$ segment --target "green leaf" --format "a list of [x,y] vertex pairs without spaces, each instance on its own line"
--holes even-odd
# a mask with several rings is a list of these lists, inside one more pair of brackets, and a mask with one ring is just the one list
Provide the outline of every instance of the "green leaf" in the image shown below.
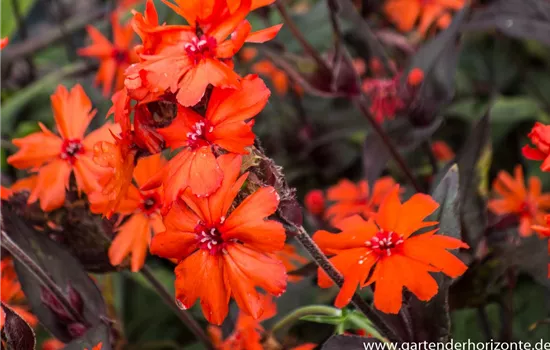
[[[16,18],[14,14],[14,10],[12,6],[13,1],[7,0],[3,0],[1,3],[1,12],[0,35],[2,37],[10,37],[14,31],[17,27],[17,23]],[[17,1],[19,13],[22,18],[25,18],[27,14],[31,9],[33,4],[34,4],[35,0],[15,0]]]
[[494,144],[498,144],[503,138],[521,122],[537,120],[543,122],[548,122],[548,118],[543,112],[543,110],[539,102],[534,98],[526,96],[521,96],[507,97],[501,96],[496,99],[491,109],[491,118],[493,126],[493,130],[492,135]]

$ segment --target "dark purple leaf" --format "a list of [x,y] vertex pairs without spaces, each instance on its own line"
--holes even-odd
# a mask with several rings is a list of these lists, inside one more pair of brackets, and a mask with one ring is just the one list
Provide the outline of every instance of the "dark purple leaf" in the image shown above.
[[375,345],[376,347],[376,343],[383,344],[383,343],[376,339],[372,338],[358,336],[352,335],[333,335],[322,345],[321,350],[331,350],[354,349],[365,349],[365,344],[372,343],[374,348]]
[[[414,341],[429,341],[433,342],[448,341],[450,337],[449,290],[451,279],[441,273],[433,275],[439,285],[438,294],[428,302],[419,301],[416,297],[411,296],[408,304],[411,323],[413,327]],[[438,233],[460,239],[461,231],[459,215],[460,211],[459,202],[459,172],[456,165],[450,168],[435,188],[431,194],[432,196],[440,205],[439,209],[427,218],[426,221],[436,221],[440,222]]]
[[[33,312],[44,326],[57,338],[64,342],[70,342],[77,335],[83,333],[81,325],[87,329],[102,323],[106,316],[106,309],[101,292],[85,271],[79,261],[56,242],[48,238],[44,233],[36,231],[21,218],[10,210],[8,205],[2,205],[2,212],[4,229],[7,234],[54,282],[64,294],[66,298],[63,303],[56,298],[25,265],[15,259],[14,264],[20,283]],[[61,304],[70,305],[77,313],[82,320],[77,320],[64,309]]]
[[1,305],[2,309],[5,314],[5,320],[4,327],[2,330],[2,338],[6,338],[7,350],[34,350],[36,343],[35,333],[28,323],[7,305],[2,302]]
[[460,29],[470,11],[467,6],[455,14],[453,21],[447,29],[438,34],[435,38],[424,44],[412,58],[408,67],[405,71],[401,82],[403,91],[407,91],[407,78],[409,73],[414,69],[420,69],[424,74],[424,78],[420,86],[412,93],[409,109],[410,118],[427,121],[431,120],[438,114],[440,110],[452,100],[455,92],[455,76],[457,68],[458,59],[461,47],[460,33]]
[[491,150],[491,133],[490,116],[487,112],[472,128],[470,134],[466,140],[463,147],[457,155],[457,162],[459,169],[461,214],[462,232],[462,240],[469,244],[473,252],[482,238],[488,224],[488,216],[486,204],[486,200],[480,191],[483,173],[488,166],[479,164],[488,154]]

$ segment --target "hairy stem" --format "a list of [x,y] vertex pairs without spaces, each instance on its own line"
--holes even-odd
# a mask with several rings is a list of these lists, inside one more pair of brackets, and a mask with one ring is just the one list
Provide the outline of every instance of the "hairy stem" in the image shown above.
[[[337,286],[342,287],[344,281],[343,277],[307,233],[303,227],[297,227],[298,233],[296,237],[298,240],[307,251],[317,264],[320,268],[321,267],[334,282]],[[354,294],[352,298],[352,304],[366,316],[379,330],[383,334],[392,342],[398,342],[402,340],[395,331],[372,309],[370,305],[363,300],[358,294]]]
[[391,154],[393,158],[408,180],[417,192],[423,192],[422,188],[415,178],[411,169],[409,168],[401,154],[398,152],[396,147],[393,142],[382,128],[380,124],[376,121],[365,105],[364,96],[360,95],[352,100],[357,107],[367,119],[373,128],[387,148]]
[[144,277],[152,286],[159,295],[171,309],[175,312],[178,317],[191,331],[200,342],[208,349],[216,349],[209,338],[200,326],[185,310],[181,310],[176,304],[171,295],[156,277],[148,266],[144,265],[140,271],[140,272]]

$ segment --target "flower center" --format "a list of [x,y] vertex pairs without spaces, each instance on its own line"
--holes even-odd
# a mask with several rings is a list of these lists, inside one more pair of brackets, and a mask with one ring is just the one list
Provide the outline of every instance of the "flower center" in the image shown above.
[[141,211],[147,215],[150,215],[156,212],[160,209],[161,205],[162,204],[160,195],[156,192],[153,193],[145,194],[142,193],[141,196],[140,207]]
[[186,134],[187,140],[188,140],[188,144],[191,149],[195,149],[209,144],[208,138],[208,134],[212,132],[214,128],[210,124],[206,119],[203,121],[197,122],[191,127],[191,131]]
[[195,228],[195,231],[200,248],[208,251],[212,255],[216,255],[221,253],[225,250],[226,242],[222,237],[221,233],[216,226],[209,226],[203,223],[204,222],[199,222]]
[[526,199],[521,205],[519,215],[522,217],[535,217],[536,215],[537,210],[537,206],[534,202],[529,200],[530,199]]
[[63,142],[60,155],[61,159],[66,160],[71,164],[74,164],[77,154],[84,154],[84,147],[79,139],[65,139]]
[[191,42],[184,43],[184,49],[188,55],[193,61],[196,65],[202,58],[210,58],[215,56],[215,52],[217,45],[216,39],[205,35],[201,35],[200,37],[194,37]]
[[117,64],[118,65],[122,65],[128,63],[129,63],[130,60],[128,51],[123,49],[115,48],[112,51],[111,55],[115,60]]
[[403,236],[391,231],[380,230],[374,237],[373,236],[370,240],[365,242],[366,246],[371,248],[374,252],[380,256],[386,255],[387,256],[391,256],[391,254],[403,244],[404,240]]

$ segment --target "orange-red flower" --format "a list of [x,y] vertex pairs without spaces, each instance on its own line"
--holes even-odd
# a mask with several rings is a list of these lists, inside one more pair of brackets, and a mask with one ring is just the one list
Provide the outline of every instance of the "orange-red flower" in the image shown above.
[[233,153],[248,154],[246,147],[253,144],[255,136],[251,128],[254,121],[249,121],[265,107],[270,93],[262,80],[253,74],[243,78],[241,90],[214,88],[204,117],[190,108],[178,106],[178,115],[171,125],[158,131],[164,138],[166,145],[173,149],[184,147],[175,157],[171,159],[163,170],[151,178],[143,188],[150,189],[163,183],[165,194],[164,206],[166,211],[182,191],[189,187],[194,195],[208,196],[220,186],[223,174],[216,160],[215,154],[220,148]]
[[136,61],[135,53],[130,48],[134,36],[134,32],[130,23],[123,25],[120,24],[117,13],[115,11],[111,16],[111,24],[113,28],[113,40],[112,44],[99,30],[92,26],[88,26],[86,29],[92,40],[92,45],[78,50],[79,55],[98,58],[100,62],[95,81],[98,85],[103,84],[103,95],[106,96],[112,91],[114,81],[116,90],[121,89],[124,85],[124,72],[129,65]]
[[325,212],[325,217],[333,225],[345,218],[349,217],[355,214],[360,214],[366,219],[376,212],[376,210],[382,201],[395,185],[395,181],[389,177],[383,177],[375,182],[371,192],[365,179],[356,184],[346,179],[341,180],[335,185],[331,187],[327,190],[327,200],[334,202]]
[[3,37],[5,38],[0,38],[0,50],[7,46],[8,42],[9,44],[9,38],[7,37]]
[[450,24],[452,18],[451,13],[462,8],[466,0],[387,0],[384,6],[384,11],[389,20],[395,24],[400,31],[407,32],[412,30],[418,21],[417,30],[423,37],[434,22],[439,28],[444,29]]
[[177,259],[179,263],[175,270],[176,278],[175,287],[177,300],[183,308],[190,308],[199,298],[204,315],[210,323],[221,324],[228,313],[228,303],[231,297],[235,299],[240,309],[254,318],[259,318],[264,311],[256,286],[271,294],[278,296],[285,291],[287,280],[285,268],[282,262],[273,257],[273,253],[283,249],[285,241],[285,231],[281,223],[265,219],[276,211],[280,198],[275,189],[271,186],[263,187],[247,197],[232,211],[233,202],[248,174],[239,176],[242,162],[242,155],[226,154],[218,158],[219,166],[224,175],[221,187],[208,198],[195,196],[187,189],[165,218],[166,231],[153,236],[150,252],[168,259]]
[[[160,213],[162,205],[161,192],[162,188],[146,191],[141,191],[131,184],[126,194],[116,212],[127,217],[125,221],[116,229],[118,232],[111,245],[108,253],[111,264],[115,266],[121,264],[126,256],[131,255],[131,271],[138,272],[144,264],[152,233],[157,233],[165,230]],[[145,181],[162,168],[164,161],[160,153],[139,160],[133,174],[133,178],[138,186],[142,185]],[[105,213],[108,200],[100,191],[90,195],[91,211],[97,213]]]
[[[278,259],[282,261],[285,267],[287,272],[295,270],[308,262],[306,258],[298,254],[295,247],[291,244],[285,244],[284,249],[275,253],[275,255]],[[297,275],[288,275],[288,281],[293,282],[301,281],[302,277]]]
[[529,179],[529,185],[526,189],[521,165],[517,165],[514,170],[514,175],[513,179],[506,171],[500,171],[493,183],[493,189],[499,197],[498,199],[491,199],[488,205],[489,209],[494,213],[498,215],[516,215],[519,220],[519,232],[521,236],[529,236],[533,233],[531,226],[537,224],[544,224],[544,216],[550,208],[550,194],[541,194],[542,185],[539,178],[532,176]]
[[439,161],[443,162],[447,162],[452,160],[455,156],[455,154],[448,144],[443,141],[436,141],[432,143],[432,150],[436,159]]
[[45,340],[42,344],[42,350],[59,350],[64,349],[66,345],[57,339],[53,338],[52,338]]
[[542,171],[550,171],[550,125],[545,125],[541,123],[537,122],[531,131],[528,135],[531,141],[535,147],[533,148],[527,145],[522,149],[524,156],[529,159],[543,161],[540,167]]
[[[193,106],[201,100],[208,85],[224,88],[240,88],[240,76],[233,71],[231,59],[240,49],[245,42],[261,43],[273,39],[282,25],[274,26],[251,34],[251,24],[244,19],[252,9],[252,5],[263,6],[274,1],[256,1],[253,5],[251,0],[232,1],[220,0],[209,1],[201,0],[196,1],[174,0],[175,4],[165,0],[164,3],[188,21],[188,26],[154,26],[153,16],[135,16],[137,30],[144,43],[145,54],[141,54],[141,62],[132,66],[127,72],[126,87],[131,91],[130,95],[142,101],[149,92],[157,96],[167,91],[176,94],[177,101],[184,106]],[[164,32],[168,32],[169,39],[162,38]],[[135,97],[134,89],[138,91],[139,97]],[[148,6],[155,8],[149,0]],[[171,42],[166,44],[167,39]]]
[[307,210],[312,214],[316,216],[320,216],[324,213],[325,209],[325,200],[324,195],[322,190],[316,189],[311,191],[307,193],[304,199],[304,203]]
[[[429,272],[441,272],[453,278],[461,276],[468,267],[447,250],[469,247],[458,239],[436,233],[437,229],[421,234],[410,236],[420,229],[435,226],[439,222],[424,222],[425,218],[436,210],[440,205],[429,196],[424,194],[416,194],[402,204],[399,199],[399,188],[397,184],[383,201],[376,215],[367,221],[356,215],[343,220],[335,226],[343,232],[336,234],[318,230],[313,237],[315,241],[326,254],[335,255],[330,260],[344,277],[344,283],[335,301],[336,307],[343,307],[348,304],[358,285],[362,287],[375,282],[374,306],[382,312],[395,314],[399,312],[402,302],[402,292],[405,287],[423,301],[429,301],[438,291],[438,285]],[[332,282],[323,270],[319,269],[319,286],[325,288],[331,286]]]
[[13,140],[14,144],[20,148],[18,152],[8,158],[8,163],[19,169],[28,169],[38,172],[37,182],[29,197],[28,202],[32,203],[39,199],[41,208],[45,211],[49,211],[61,207],[65,198],[65,190],[68,186],[71,173],[74,173],[79,191],[90,193],[102,189],[97,178],[105,171],[92,160],[92,151],[95,143],[110,138],[110,129],[115,127],[108,123],[84,137],[84,133],[95,113],[92,109],[91,102],[80,85],[76,85],[70,92],[64,87],[60,85],[51,97],[55,120],[60,136],[57,136],[40,123],[41,132],[36,132],[25,137]]
[[[261,60],[254,64],[251,68],[252,72],[262,75],[270,79],[276,91],[280,95],[285,95],[288,91],[291,84],[290,80],[287,74],[282,70],[276,67],[271,61],[267,60]],[[299,94],[303,94],[303,90],[300,85],[296,84],[292,84],[292,89]]]
[[[91,350],[101,350],[102,348],[102,342],[100,342],[94,346]],[[85,349],[83,350],[87,350],[89,349]]]
[[[208,332],[216,349],[223,350],[264,350],[262,342],[265,330],[260,322],[271,318],[275,316],[277,312],[277,308],[271,297],[263,294],[260,299],[264,309],[264,313],[259,319],[255,319],[243,312],[239,313],[235,327],[233,331],[227,338],[223,339],[221,328],[214,326],[208,326]],[[310,350],[316,347],[316,344],[308,343],[290,349],[293,350]]]
[[[8,257],[3,257],[0,263],[0,277],[1,281],[0,298],[2,302],[6,304],[15,312],[20,316],[33,328],[37,323],[37,318],[30,312],[28,307],[24,303],[25,297],[23,293],[14,268],[12,259]],[[0,308],[0,328],[4,328],[5,314],[2,308]]]

